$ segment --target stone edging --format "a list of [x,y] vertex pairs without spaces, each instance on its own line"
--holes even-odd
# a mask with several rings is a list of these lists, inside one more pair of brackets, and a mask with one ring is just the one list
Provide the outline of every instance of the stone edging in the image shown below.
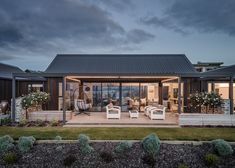
[[[174,140],[176,141],[172,140],[162,140],[161,143],[168,144],[175,144],[177,145],[184,144],[201,145],[204,143],[211,143],[211,141],[184,141]],[[37,144],[50,143],[76,143],[79,141],[77,140],[59,140],[61,141],[53,140],[37,140],[36,142]],[[90,142],[120,142],[125,140],[90,140]],[[139,142],[142,140],[131,140],[129,141],[135,142]],[[228,142],[232,145],[235,145],[235,142]]]

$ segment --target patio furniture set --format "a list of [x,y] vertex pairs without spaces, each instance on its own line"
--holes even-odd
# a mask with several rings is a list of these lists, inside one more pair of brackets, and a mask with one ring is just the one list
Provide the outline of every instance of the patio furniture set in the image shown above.
[[[149,117],[151,120],[155,119],[159,119],[164,120],[165,118],[166,107],[162,105],[149,105],[144,108],[144,112],[145,116]],[[121,108],[120,106],[116,106],[111,103],[106,106],[106,115],[107,119],[120,119],[121,117]],[[74,114],[77,115],[83,113],[89,115],[91,114],[87,112],[91,107],[91,104],[89,103],[87,104],[84,100],[78,99],[74,101],[74,104],[76,113]],[[139,116],[139,111],[137,110],[129,110],[129,115],[131,119],[134,118],[138,118]]]
[[[158,105],[154,106],[146,106],[144,109],[144,114],[152,120],[155,119],[159,119],[164,120],[165,118],[166,107],[165,107],[162,105]],[[110,103],[110,104],[106,106],[106,115],[107,119],[120,119],[121,117],[121,107],[119,106],[115,106]],[[139,111],[137,110],[129,110],[130,119],[131,118],[138,118],[139,116]]]

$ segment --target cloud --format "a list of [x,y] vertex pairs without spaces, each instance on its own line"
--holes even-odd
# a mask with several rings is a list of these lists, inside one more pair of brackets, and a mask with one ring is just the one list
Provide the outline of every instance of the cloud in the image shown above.
[[[0,46],[1,44],[0,52],[5,54],[8,49],[10,55],[14,54],[25,55],[39,55],[39,54],[47,56],[51,54],[52,58],[56,53],[77,52],[101,47],[110,49],[111,48],[120,47],[123,45],[133,45],[150,40],[153,36],[143,30],[136,30],[126,31],[124,27],[117,23],[107,11],[94,4],[76,0],[29,0],[21,0],[17,1],[1,0],[0,5],[0,17],[1,21],[0,28]],[[102,3],[121,8],[123,3],[129,5],[129,1],[111,1],[107,2],[100,0]]]
[[105,5],[112,8],[120,11],[121,9],[121,11],[126,9],[130,9],[129,8],[134,6],[134,5],[131,0],[97,0],[101,2]]
[[0,61],[7,61],[12,60],[18,58],[16,56],[8,55],[2,55],[1,53],[0,57]]
[[110,8],[117,11],[123,11],[131,8],[132,7],[136,5],[130,0],[79,0],[85,3],[94,4],[95,4],[101,7],[104,6],[102,7]]
[[218,0],[189,0],[191,1],[186,0],[182,0],[180,1],[175,1],[172,6],[168,9],[167,9],[166,13],[170,19],[176,21],[174,22],[182,27],[185,27],[190,28],[203,32],[222,32],[226,34],[233,35],[235,35],[235,24],[234,20],[235,16],[235,1],[233,0],[228,0],[224,1]]
[[19,30],[17,28],[7,25],[0,25],[0,46],[3,45],[4,45],[9,42],[12,43],[14,43],[20,41],[23,37]]
[[134,43],[138,44],[144,41],[147,41],[153,39],[155,36],[152,34],[148,33],[143,30],[139,29],[134,29],[130,30],[127,34],[127,40]]
[[224,1],[218,0],[174,0],[169,4],[165,4],[166,8],[161,16],[161,17],[154,15],[147,17],[141,19],[141,22],[147,25],[166,28],[182,34],[187,34],[194,31],[206,33],[220,32],[226,34],[233,36],[235,35],[235,24],[234,20],[235,16],[235,0],[228,0]]
[[170,30],[172,30],[183,35],[186,35],[187,33],[187,32],[180,28],[172,22],[171,23],[170,19],[166,18],[160,18],[156,16],[151,16],[153,17],[149,17],[141,18],[140,21],[146,25],[150,25],[156,27],[156,28],[160,28],[161,27],[166,28]]

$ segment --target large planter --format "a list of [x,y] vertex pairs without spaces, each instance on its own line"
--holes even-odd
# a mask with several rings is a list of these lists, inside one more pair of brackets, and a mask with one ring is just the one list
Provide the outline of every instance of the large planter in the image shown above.
[[[58,111],[49,110],[45,111],[39,111],[29,112],[28,115],[28,120],[31,121],[41,120],[46,121],[50,121],[57,120],[62,121],[63,119],[63,111]],[[71,119],[72,117],[72,111],[66,111],[66,119],[67,121]]]
[[182,126],[235,126],[235,115],[216,114],[200,114],[202,113],[186,114],[184,113],[179,115],[179,125]]

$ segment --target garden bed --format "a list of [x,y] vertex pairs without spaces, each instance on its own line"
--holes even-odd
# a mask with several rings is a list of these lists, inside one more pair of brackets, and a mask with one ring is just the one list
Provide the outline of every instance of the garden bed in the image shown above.
[[[10,165],[6,165],[2,159],[2,156],[0,156],[0,167],[29,167],[33,168],[40,167],[64,167],[64,160],[69,157],[70,162],[74,161],[71,167],[92,168],[92,167],[99,168],[134,167],[138,167],[142,168],[151,167],[143,161],[144,153],[140,142],[136,142],[129,150],[122,154],[116,154],[113,152],[117,143],[113,142],[96,142],[89,144],[95,149],[92,153],[84,155],[80,151],[79,143],[67,144],[56,143],[52,144],[43,143],[37,144],[28,152],[22,155],[19,154],[19,158],[16,164]],[[207,167],[204,160],[204,156],[208,153],[215,153],[212,144],[206,143],[208,144],[199,145],[195,146],[195,145],[184,144],[180,145],[166,144],[161,144],[160,148],[160,152],[156,155],[156,163],[154,167],[164,168],[169,167],[177,168],[180,164],[184,164],[191,168],[203,168]],[[235,154],[225,157],[219,157],[219,161],[216,165],[216,167],[225,168],[230,168],[234,167],[235,163]],[[106,155],[100,156],[103,150],[106,152]],[[233,145],[233,149],[235,150],[235,146]],[[14,151],[18,151],[15,147]],[[111,155],[111,151],[113,154]]]

